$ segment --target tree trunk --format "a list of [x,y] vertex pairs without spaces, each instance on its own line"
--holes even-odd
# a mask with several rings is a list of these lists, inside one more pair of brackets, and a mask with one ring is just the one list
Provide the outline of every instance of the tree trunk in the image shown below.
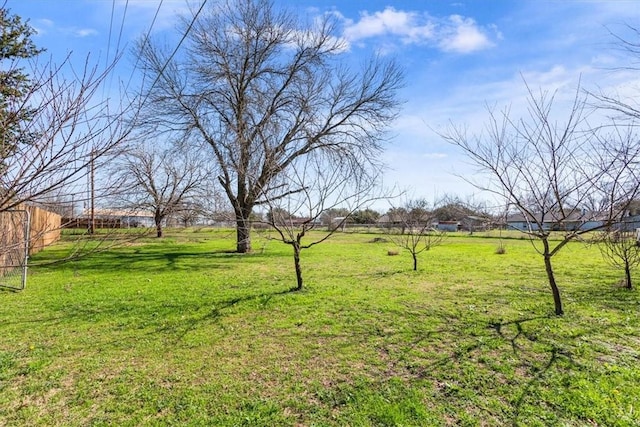
[[551,289],[553,294],[555,309],[555,314],[559,316],[564,315],[560,293],[559,289],[556,284],[551,262],[551,256],[547,253],[545,253],[544,256],[545,267]]
[[297,283],[296,290],[301,290],[303,286],[302,270],[300,264],[300,245],[295,242],[292,244],[294,252],[294,262],[296,274]]
[[157,238],[159,238],[163,237],[162,218],[161,216],[155,215],[154,218],[155,223],[156,227],[156,232]]
[[413,270],[416,271],[417,271],[417,265],[418,261],[417,258],[417,254],[413,252],[412,251],[413,263]]
[[252,251],[251,244],[251,238],[250,234],[251,230],[251,226],[247,214],[247,218],[244,218],[242,214],[236,214],[237,241],[237,253],[248,253]]
[[632,285],[630,269],[629,263],[625,263],[625,270],[626,284],[625,284],[627,289],[632,289]]

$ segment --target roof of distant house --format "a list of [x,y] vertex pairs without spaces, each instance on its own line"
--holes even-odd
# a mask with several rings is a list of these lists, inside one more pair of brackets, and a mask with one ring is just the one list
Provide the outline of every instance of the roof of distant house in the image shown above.
[[[126,217],[149,218],[153,218],[153,214],[147,211],[141,210],[114,209],[113,209],[102,208],[94,210],[94,216],[104,218],[118,217],[119,218]],[[84,209],[81,215],[83,217],[89,217],[91,214],[90,210]]]

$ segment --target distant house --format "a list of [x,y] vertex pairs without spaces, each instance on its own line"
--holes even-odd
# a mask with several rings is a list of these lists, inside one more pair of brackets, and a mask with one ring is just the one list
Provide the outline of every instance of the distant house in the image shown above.
[[514,214],[506,217],[506,222],[507,228],[510,228],[525,232],[528,231],[537,231],[539,227],[535,222],[531,222],[526,219],[524,215],[520,214]]
[[[113,209],[101,208],[94,210],[94,218],[98,220],[116,223],[122,228],[147,227],[154,227],[155,223],[153,215],[149,212],[140,210],[131,210]],[[91,214],[89,210],[84,210],[82,216],[84,218],[89,218]]]
[[478,231],[485,231],[499,226],[490,218],[482,216],[470,215],[466,215],[460,222],[459,228],[463,230],[471,232]]
[[434,224],[434,228],[439,231],[456,232],[459,230],[460,225],[458,221],[438,221]]
[[341,231],[345,231],[348,221],[348,217],[342,216],[338,217],[336,217],[331,219],[329,225],[330,229],[335,230],[340,229]]
[[406,213],[388,213],[380,216],[376,221],[376,225],[381,228],[396,229],[396,228],[400,229],[403,235],[407,229],[421,229],[424,231],[431,228],[437,228],[437,220],[434,220],[432,216],[428,214],[424,214],[419,217],[413,217]]
[[380,227],[385,228],[389,228],[395,226],[400,226],[402,225],[402,221],[400,221],[400,219],[388,214],[383,214],[376,220],[376,224]]
[[618,223],[620,231],[631,231],[640,229],[640,215],[636,214],[630,214],[622,218]]
[[506,218],[507,227],[525,232],[534,231],[539,231],[541,223],[543,231],[572,231],[583,230],[581,231],[596,229],[603,226],[605,221],[592,212],[580,211],[575,211],[565,216],[559,214],[547,213],[543,218],[540,214],[536,214],[534,218],[528,218],[520,213],[511,215]]

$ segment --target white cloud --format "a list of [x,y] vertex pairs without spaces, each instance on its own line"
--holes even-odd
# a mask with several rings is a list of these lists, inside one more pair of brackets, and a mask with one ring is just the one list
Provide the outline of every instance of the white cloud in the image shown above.
[[445,19],[437,19],[424,12],[398,10],[392,7],[388,7],[383,10],[372,13],[368,12],[361,12],[358,22],[338,15],[344,22],[344,37],[351,43],[363,44],[364,40],[373,38],[386,40],[385,45],[390,45],[390,39],[405,45],[431,45],[444,51],[461,53],[465,54],[492,47],[494,43],[491,39],[491,34],[494,34],[496,39],[500,39],[501,35],[495,26],[491,25],[486,28],[479,26],[474,19],[457,15],[453,15]]
[[94,36],[98,35],[98,31],[94,29],[87,28],[83,28],[81,29],[76,29],[72,30],[72,33],[77,37],[81,37],[81,38],[90,36]]
[[542,70],[522,71],[522,79],[526,82],[529,87],[535,88],[539,88],[543,90],[556,90],[572,86],[575,88],[576,80],[578,78],[584,73],[589,73],[588,69],[584,67],[568,70],[564,65],[554,64],[549,70]]
[[356,41],[368,38],[388,35],[397,36],[406,43],[418,43],[422,41],[430,39],[433,35],[434,25],[429,22],[421,22],[420,16],[414,12],[399,11],[392,7],[388,7],[383,10],[370,14],[367,12],[362,12],[359,22],[348,21],[345,30],[345,37],[351,41]]
[[37,20],[32,24],[38,35],[42,36],[46,34],[59,33],[66,35],[70,35],[82,38],[90,36],[96,36],[100,33],[96,29],[92,28],[64,27],[50,19],[45,18],[37,19]]
[[470,53],[476,51],[485,49],[493,46],[493,44],[487,35],[476,23],[472,18],[465,18],[459,15],[452,15],[449,19],[450,25],[443,28],[443,37],[440,43],[440,47],[445,51],[451,51],[459,53]]
[[[529,115],[527,110],[528,100],[527,84],[535,95],[545,92],[549,95],[556,94],[555,111],[562,111],[565,107],[570,106],[576,95],[580,73],[575,69],[568,69],[557,65],[545,70],[535,71],[514,72],[505,78],[480,83],[476,82],[456,86],[451,88],[447,99],[432,98],[421,100],[420,105],[408,106],[412,116],[422,117],[426,128],[441,131],[447,128],[452,121],[455,125],[467,127],[470,133],[477,133],[482,131],[489,118],[487,109],[494,110],[498,115],[507,108],[513,118],[525,118]],[[591,73],[585,72],[582,83],[583,87],[589,86],[587,81],[592,81]],[[404,122],[407,118],[401,118]]]
[[[617,97],[634,105],[640,97],[640,72],[624,68],[637,64],[638,56],[627,56],[616,48],[609,31],[632,40],[634,35],[626,33],[623,23],[640,17],[639,10],[627,2],[552,2],[542,9],[535,0],[510,3],[509,12],[495,18],[499,28],[480,18],[473,8],[465,7],[456,11],[457,15],[435,17],[419,13],[411,14],[406,26],[434,24],[433,34],[430,38],[422,40],[423,46],[463,54],[493,47],[489,55],[481,54],[462,60],[456,55],[435,58],[423,49],[406,52],[401,58],[410,65],[408,84],[402,95],[408,101],[391,130],[393,137],[383,157],[391,169],[385,176],[385,182],[399,182],[400,187],[414,187],[419,197],[429,197],[433,193],[463,195],[477,191],[457,176],[472,180],[482,178],[463,154],[443,141],[437,132],[445,132],[450,122],[465,129],[472,135],[481,135],[489,118],[488,107],[498,115],[507,109],[513,119],[529,120],[526,82],[535,96],[545,92],[554,98],[551,114],[554,121],[563,124],[570,113],[578,88]],[[356,33],[363,36],[358,43],[403,46],[401,37],[377,26],[383,30]],[[588,123],[593,126],[606,123],[611,112],[589,112]],[[350,24],[355,27],[362,20],[362,16]],[[381,16],[370,10],[369,17]]]
[[34,22],[30,22],[30,25],[32,25],[38,35],[43,35],[47,34],[50,29],[54,27],[54,23],[52,20],[43,18],[44,19],[39,19]]

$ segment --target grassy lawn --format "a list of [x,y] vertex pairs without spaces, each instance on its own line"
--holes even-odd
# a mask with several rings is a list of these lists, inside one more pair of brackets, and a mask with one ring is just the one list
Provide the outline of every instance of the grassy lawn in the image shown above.
[[[283,426],[422,426],[441,425],[498,426],[640,426],[640,293],[619,288],[620,273],[604,264],[597,249],[571,243],[555,260],[557,279],[563,293],[566,316],[555,317],[542,262],[527,240],[506,239],[506,255],[494,254],[499,242],[495,237],[459,235],[420,257],[419,272],[411,271],[411,255],[387,256],[391,243],[371,241],[380,235],[344,234],[302,253],[306,289],[289,293],[295,281],[290,247],[256,237],[253,255],[229,253],[235,246],[232,231],[186,230],[162,240],[146,239],[77,261],[32,267],[25,292],[0,291],[0,426],[160,425]],[[64,257],[69,244],[60,244],[34,256],[34,264]]]

